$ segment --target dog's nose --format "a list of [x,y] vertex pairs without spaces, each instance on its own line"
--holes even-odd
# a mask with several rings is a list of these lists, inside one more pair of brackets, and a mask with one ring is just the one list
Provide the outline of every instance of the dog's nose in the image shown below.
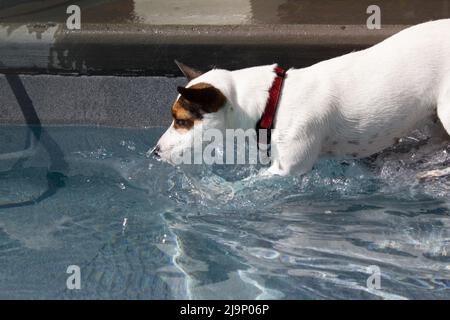
[[153,149],[151,153],[154,156],[158,158],[160,158],[160,153],[161,149],[160,149],[159,145],[156,145]]

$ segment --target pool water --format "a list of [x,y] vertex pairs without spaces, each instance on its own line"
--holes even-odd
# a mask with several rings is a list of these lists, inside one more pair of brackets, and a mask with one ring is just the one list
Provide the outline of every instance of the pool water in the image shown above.
[[[147,152],[155,143],[164,129],[123,129],[80,127],[47,127],[33,152],[24,159],[0,159],[0,298],[51,298],[76,299],[99,298],[158,299],[346,299],[450,299],[450,177],[420,182],[414,177],[417,173],[450,165],[450,142],[435,142],[422,132],[374,158],[356,161],[320,161],[310,173],[304,176],[265,178],[258,176],[258,168],[250,166],[196,166],[174,167],[148,156]],[[0,130],[0,154],[22,150],[29,144],[26,127],[2,126]],[[67,289],[66,282],[69,276],[66,269],[72,265],[80,266],[81,289]],[[372,276],[374,265],[380,272],[380,287],[367,286],[367,279]]]

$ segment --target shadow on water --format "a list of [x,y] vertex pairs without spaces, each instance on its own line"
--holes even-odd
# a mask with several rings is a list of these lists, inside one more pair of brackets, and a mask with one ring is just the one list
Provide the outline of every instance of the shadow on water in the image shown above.
[[[25,88],[22,81],[18,75],[5,75],[8,83],[20,107],[30,133],[27,140],[27,149],[33,150],[35,147],[33,139],[41,144],[48,154],[50,159],[50,165],[46,173],[47,185],[47,190],[39,196],[33,199],[27,201],[0,205],[0,209],[22,207],[36,204],[50,197],[55,194],[57,190],[65,186],[65,176],[62,172],[68,169],[68,165],[62,151],[56,142],[42,126],[32,101]],[[22,152],[14,153],[14,157],[19,160],[13,165],[12,170],[22,168],[23,163],[29,155],[26,151]]]

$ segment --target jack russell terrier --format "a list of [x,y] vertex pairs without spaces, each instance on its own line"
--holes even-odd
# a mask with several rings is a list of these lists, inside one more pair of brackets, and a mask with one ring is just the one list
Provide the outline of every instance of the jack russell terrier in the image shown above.
[[[203,74],[178,62],[178,66],[189,81],[186,87],[178,87],[179,94],[172,108],[173,122],[157,143],[154,154],[170,162],[171,155],[193,147],[194,130],[217,129],[249,129],[257,127],[272,129],[271,140],[272,161],[268,174],[286,175],[296,172],[302,174],[310,171],[318,158],[357,158],[368,157],[389,147],[418,127],[422,121],[438,117],[446,131],[450,135],[450,18],[421,24],[408,28],[370,48],[325,61],[303,69],[290,69],[285,72],[274,65],[260,66],[233,71],[214,69]],[[450,174],[450,168],[424,173],[420,178],[441,176]]]

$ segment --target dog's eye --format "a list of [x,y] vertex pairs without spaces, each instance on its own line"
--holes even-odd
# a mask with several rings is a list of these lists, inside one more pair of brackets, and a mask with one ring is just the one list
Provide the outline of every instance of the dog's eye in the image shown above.
[[176,125],[181,127],[189,125],[188,124],[188,120],[180,119],[176,119],[175,121]]

